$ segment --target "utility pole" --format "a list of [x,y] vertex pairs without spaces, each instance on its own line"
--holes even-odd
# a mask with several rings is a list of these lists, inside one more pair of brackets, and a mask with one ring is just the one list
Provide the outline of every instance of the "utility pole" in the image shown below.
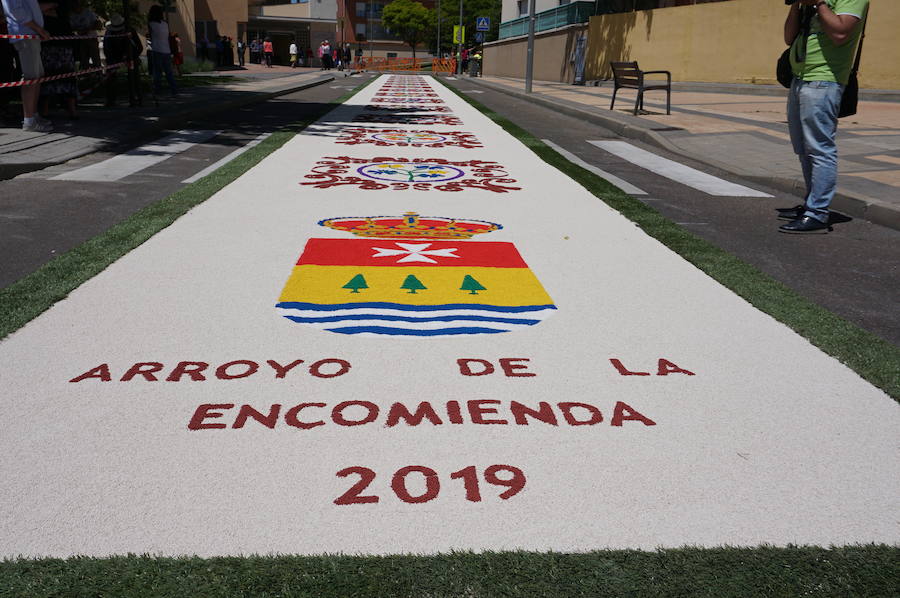
[[535,8],[536,0],[529,0],[529,20],[527,46],[525,85],[525,89],[526,93],[532,93],[532,88],[533,69],[534,47],[535,21]]
[[441,44],[441,25],[442,15],[441,11],[440,0],[437,0],[437,16],[438,20],[437,25],[437,57],[439,60],[442,59]]
[[463,39],[463,0],[459,0],[459,40],[457,48],[457,73],[462,76],[462,61]]
[[371,63],[373,56],[373,50],[372,39],[374,36],[374,12],[375,4],[374,0],[372,0],[369,4],[370,9],[368,18],[369,22],[369,58]]

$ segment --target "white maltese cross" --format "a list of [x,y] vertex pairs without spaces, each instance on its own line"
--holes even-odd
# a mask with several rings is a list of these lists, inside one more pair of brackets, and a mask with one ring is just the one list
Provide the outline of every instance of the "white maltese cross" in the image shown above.
[[414,244],[397,242],[396,245],[402,249],[371,247],[379,252],[371,256],[375,258],[395,256],[405,256],[396,261],[397,263],[414,262],[439,263],[429,256],[453,258],[459,258],[460,256],[453,254],[459,248],[450,248],[431,250],[426,249],[433,243]]

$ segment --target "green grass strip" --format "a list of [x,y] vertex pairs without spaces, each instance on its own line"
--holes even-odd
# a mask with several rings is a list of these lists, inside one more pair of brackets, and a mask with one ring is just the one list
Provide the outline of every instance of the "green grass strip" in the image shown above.
[[277,598],[465,598],[616,597],[755,598],[795,597],[886,598],[895,596],[900,583],[898,569],[899,549],[885,546],[871,545],[827,549],[814,547],[697,549],[689,548],[654,551],[608,551],[573,554],[514,552],[473,554],[467,552],[433,556],[354,557],[350,556],[299,557],[295,556],[198,558],[163,558],[133,555],[120,557],[25,560],[0,562],[0,596],[20,598],[93,598],[97,597],[140,598],[230,597]]
[[545,161],[576,181],[594,195],[637,225],[649,235],[662,243],[758,309],[783,323],[804,337],[821,350],[845,364],[870,383],[884,391],[894,399],[900,401],[900,348],[814,303],[760,270],[688,231],[663,216],[653,208],[628,195],[604,179],[574,164],[522,128],[459,91],[445,82],[440,81],[449,89],[519,140]]
[[34,272],[0,291],[0,340],[17,330],[67,296],[76,288],[101,272],[118,259],[173,223],[178,218],[222,189],[280,147],[307,126],[372,82],[372,78],[337,99],[322,105],[321,109],[273,134],[256,146],[202,179],[181,189],[169,196],[139,210],[123,221],[47,263]]

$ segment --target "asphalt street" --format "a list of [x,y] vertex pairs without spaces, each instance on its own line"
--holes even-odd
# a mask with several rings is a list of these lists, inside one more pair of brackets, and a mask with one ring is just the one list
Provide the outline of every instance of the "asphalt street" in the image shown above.
[[635,197],[695,234],[751,264],[811,300],[896,345],[900,345],[900,238],[900,232],[857,219],[834,223],[834,231],[824,235],[787,235],[776,232],[782,221],[776,219],[775,207],[789,207],[803,202],[800,197],[739,179],[733,175],[632,140],[627,140],[629,144],[728,181],[770,194],[772,198],[720,196],[705,193],[628,161],[587,141],[619,140],[613,133],[603,128],[459,79],[448,83],[539,138],[549,140],[587,163],[616,176],[646,192]]
[[[156,141],[174,132],[167,132],[106,152],[96,153],[53,167],[0,182],[0,284],[0,288],[6,287],[58,255],[97,235],[142,208],[169,195],[187,185],[184,181],[231,153],[258,138],[315,113],[326,103],[338,98],[369,78],[353,78],[322,85],[230,112],[218,113],[208,119],[189,122],[183,129],[219,133],[164,160],[117,180],[97,180],[114,173],[116,165],[104,170],[102,164],[128,151]],[[92,180],[64,180],[67,174],[92,165],[102,171]]]

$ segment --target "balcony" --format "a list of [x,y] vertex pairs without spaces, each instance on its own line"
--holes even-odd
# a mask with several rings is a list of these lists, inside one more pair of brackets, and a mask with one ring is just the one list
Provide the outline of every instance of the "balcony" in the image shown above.
[[[545,31],[579,23],[586,23],[594,13],[595,3],[590,1],[579,1],[563,5],[537,13],[535,21],[535,32]],[[503,39],[528,34],[528,16],[499,24],[499,39]]]

